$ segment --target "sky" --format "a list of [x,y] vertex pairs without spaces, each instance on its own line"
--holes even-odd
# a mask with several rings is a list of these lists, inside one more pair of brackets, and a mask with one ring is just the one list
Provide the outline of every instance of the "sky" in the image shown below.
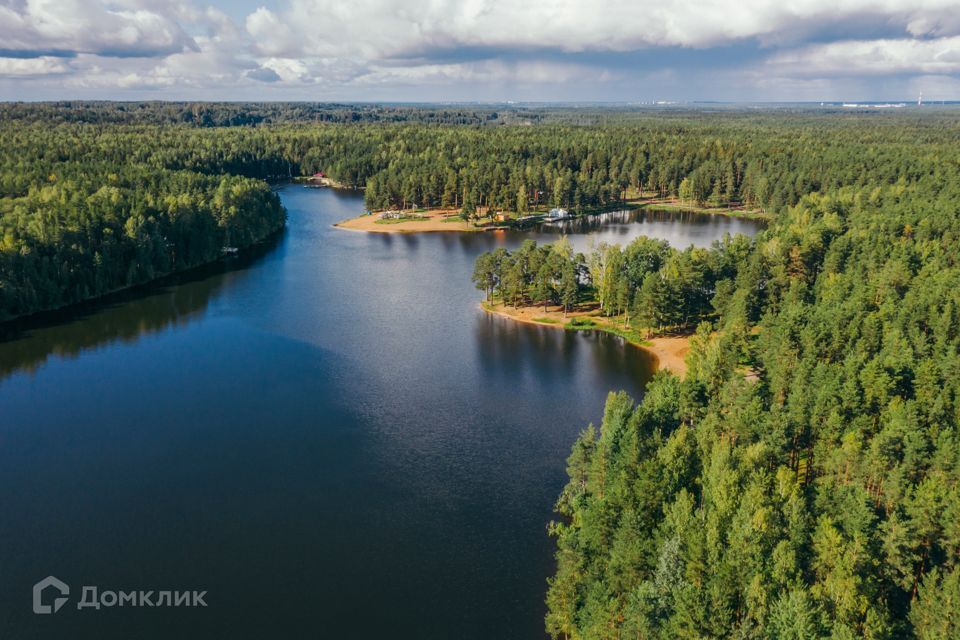
[[926,100],[960,100],[960,0],[235,0],[0,0],[0,100],[114,99],[119,100],[259,100],[451,102],[556,101],[633,102],[715,100],[731,102],[913,100],[922,92]]

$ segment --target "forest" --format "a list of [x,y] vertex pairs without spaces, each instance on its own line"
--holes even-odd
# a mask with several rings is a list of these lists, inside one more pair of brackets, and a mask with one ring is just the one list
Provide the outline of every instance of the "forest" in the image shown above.
[[[919,638],[924,640],[960,638],[960,434],[957,429],[960,386],[960,269],[957,246],[960,223],[960,165],[956,149],[946,154],[919,146],[906,162],[910,170],[890,181],[880,173],[868,182],[805,195],[794,205],[779,208],[771,226],[752,240],[731,237],[707,250],[677,250],[643,238],[623,248],[599,248],[590,256],[571,256],[561,248],[532,246],[481,256],[474,279],[479,287],[511,304],[565,303],[567,291],[604,299],[605,310],[647,330],[674,324],[696,326],[685,378],[658,372],[639,404],[622,392],[610,394],[599,429],[590,424],[577,441],[568,460],[569,482],[557,503],[558,520],[549,526],[557,545],[557,569],[548,586],[546,627],[553,638]],[[541,268],[568,260],[576,268],[573,286],[562,277],[563,269]]]
[[932,113],[921,119],[840,114],[722,112],[705,117],[702,113],[527,108],[493,109],[360,105],[139,103],[62,102],[0,104],[0,320],[52,309],[215,259],[221,247],[254,243],[282,226],[282,211],[268,184],[322,171],[343,185],[364,190],[368,208],[453,207],[469,218],[483,207],[523,212],[535,206],[615,207],[630,195],[650,193],[717,205],[732,204],[773,212],[796,203],[807,194],[907,180],[937,170],[938,158],[951,156],[960,132],[948,113]]
[[285,214],[276,195],[265,181],[225,171],[209,157],[198,158],[189,166],[164,161],[164,142],[147,131],[118,135],[110,127],[26,125],[8,121],[0,125],[0,321],[66,306],[220,259],[225,247],[240,249],[256,244],[284,227]]
[[289,123],[323,123],[402,122],[428,124],[440,123],[465,125],[496,124],[512,121],[537,121],[545,116],[540,110],[445,106],[284,102],[212,102],[208,103],[163,101],[129,102],[97,101],[62,101],[47,103],[0,103],[0,119],[13,119],[24,122],[108,124],[186,125],[192,127],[226,127]]

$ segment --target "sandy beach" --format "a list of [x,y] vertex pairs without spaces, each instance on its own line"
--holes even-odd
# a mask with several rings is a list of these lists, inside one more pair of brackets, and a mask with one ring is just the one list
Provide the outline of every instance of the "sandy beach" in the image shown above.
[[[575,318],[590,318],[595,324],[594,330],[605,331],[619,327],[620,323],[619,318],[607,318],[596,315],[595,310],[586,310],[570,311],[565,318],[560,306],[548,306],[545,313],[543,306],[512,308],[501,304],[481,303],[481,307],[487,312],[517,321],[560,329],[566,329],[565,324]],[[682,378],[685,374],[687,369],[685,358],[689,350],[690,336],[680,335],[664,335],[652,337],[643,341],[626,338],[633,346],[643,349],[654,355],[657,361],[657,368],[667,370]]]
[[471,232],[484,230],[458,218],[458,210],[435,210],[422,212],[423,218],[418,220],[382,221],[379,213],[367,214],[336,223],[336,227],[348,230],[378,233],[409,233],[432,232]]

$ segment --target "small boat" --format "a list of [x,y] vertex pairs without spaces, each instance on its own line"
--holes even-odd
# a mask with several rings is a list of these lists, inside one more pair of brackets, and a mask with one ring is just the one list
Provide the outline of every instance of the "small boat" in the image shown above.
[[224,246],[221,251],[223,255],[235,255],[239,253],[239,248],[235,247]]

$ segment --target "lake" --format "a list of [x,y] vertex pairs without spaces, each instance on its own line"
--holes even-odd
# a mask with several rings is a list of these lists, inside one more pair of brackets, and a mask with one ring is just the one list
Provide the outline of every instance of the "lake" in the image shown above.
[[[470,277],[475,256],[496,246],[517,247],[525,237],[551,242],[565,232],[579,251],[596,241],[625,243],[643,233],[675,244],[706,246],[726,233],[756,233],[761,223],[724,217],[643,212],[619,213],[516,233],[394,235],[354,233],[330,226],[364,208],[360,195],[288,185],[280,190],[289,214],[288,230],[256,255],[116,298],[8,335],[0,353],[0,638],[320,637],[325,638],[543,638],[545,579],[553,570],[553,545],[545,530],[565,480],[565,460],[577,433],[600,418],[607,391],[623,388],[638,398],[651,374],[650,357],[613,336],[518,324],[482,313]],[[76,608],[85,584],[102,590],[206,590],[206,608]],[[31,585],[51,574],[70,585],[70,600],[59,613],[45,616],[31,613]]]

